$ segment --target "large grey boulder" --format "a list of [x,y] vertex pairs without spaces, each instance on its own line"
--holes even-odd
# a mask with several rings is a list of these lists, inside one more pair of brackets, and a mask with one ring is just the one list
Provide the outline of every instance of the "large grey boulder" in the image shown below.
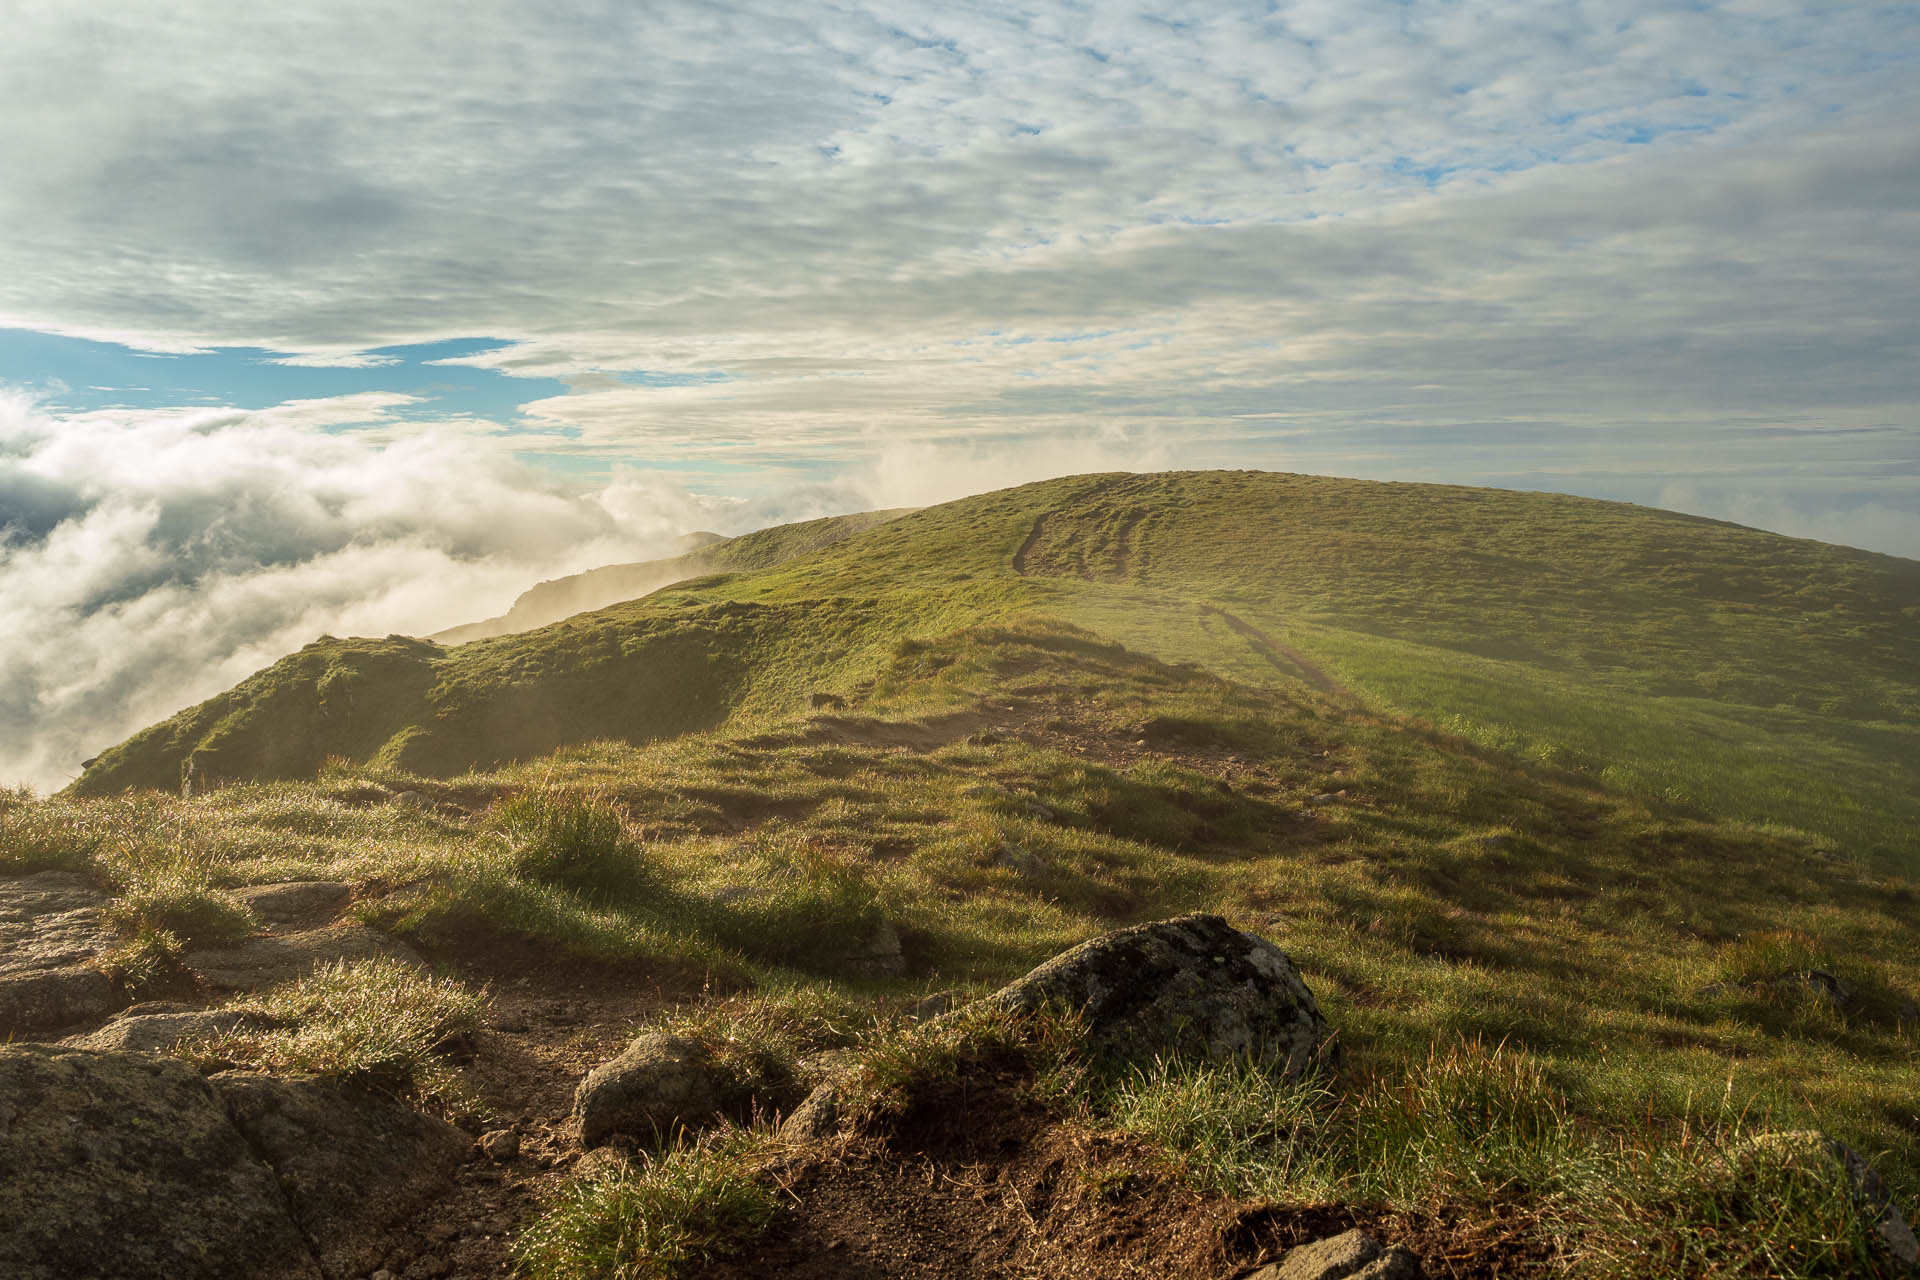
[[619,1056],[588,1073],[575,1093],[574,1116],[580,1124],[583,1146],[599,1146],[618,1133],[650,1144],[670,1137],[676,1130],[698,1128],[713,1123],[720,1109],[717,1076],[708,1053],[695,1042],[658,1031],[637,1036]]
[[272,1169],[255,1156],[211,1085],[184,1062],[150,1056],[98,1053],[43,1045],[0,1046],[0,1275],[17,1280],[317,1280],[323,1275],[294,1221]]
[[1084,1016],[1095,1051],[1136,1062],[1164,1053],[1190,1053],[1218,1060],[1249,1054],[1272,1060],[1291,1076],[1307,1071],[1323,1048],[1330,1028],[1289,958],[1269,941],[1233,928],[1221,916],[1196,914],[1110,932],[1056,956],[986,999],[1002,1007],[1029,1012],[1050,1005],[1078,1011]]
[[0,880],[0,1039],[101,1018],[127,1002],[122,992],[88,962],[118,944],[118,936],[102,919],[107,899],[75,874],[54,871]]
[[316,969],[335,962],[391,957],[416,967],[425,967],[421,958],[406,945],[363,925],[349,924],[275,936],[256,937],[230,948],[190,952],[183,962],[188,971],[209,987],[232,991],[253,991],[303,977]]
[[385,1230],[420,1210],[442,1193],[471,1146],[471,1139],[455,1127],[383,1098],[347,1090],[323,1081],[222,1073],[209,1080],[249,1147],[273,1169],[295,1223],[309,1241],[327,1280],[356,1280],[378,1266],[386,1250]]
[[318,1082],[227,1074],[204,1079],[184,1061],[154,1055],[28,1044],[0,1047],[0,1276],[14,1280],[350,1280],[376,1267],[386,1249],[385,1230],[441,1193],[469,1146],[465,1134],[396,1103]]

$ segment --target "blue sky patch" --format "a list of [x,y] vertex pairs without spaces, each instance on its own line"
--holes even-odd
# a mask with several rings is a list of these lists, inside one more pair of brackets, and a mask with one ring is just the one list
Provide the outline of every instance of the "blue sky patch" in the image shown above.
[[467,338],[372,349],[365,354],[390,357],[392,362],[366,368],[310,368],[273,363],[286,354],[259,348],[222,347],[195,354],[171,355],[138,351],[121,345],[21,329],[0,329],[0,381],[43,393],[47,409],[58,412],[207,405],[259,410],[285,402],[375,392],[402,393],[422,399],[405,416],[419,418],[470,416],[507,423],[517,418],[519,404],[565,393],[566,385],[554,379],[514,377],[489,369],[431,363],[498,349],[508,344],[501,339]]

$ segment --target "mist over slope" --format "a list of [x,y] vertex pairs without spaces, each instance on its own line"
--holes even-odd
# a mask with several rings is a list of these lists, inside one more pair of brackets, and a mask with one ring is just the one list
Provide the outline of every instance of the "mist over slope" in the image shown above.
[[709,572],[763,568],[845,538],[905,513],[903,509],[828,517],[760,530],[728,539],[712,533],[691,533],[675,541],[681,553],[670,558],[604,566],[539,584],[522,593],[504,615],[446,629],[427,637],[441,644],[459,644],[532,629],[580,613],[644,595],[685,579]]
[[[412,396],[372,393],[284,403],[268,409],[196,408],[51,412],[35,394],[0,387],[0,636],[0,783],[58,789],[105,746],[230,686],[322,635],[429,634],[504,610],[531,584],[605,566],[679,554],[678,539],[694,529],[731,534],[841,513],[939,501],[1013,482],[1115,464],[1122,446],[1095,438],[1067,438],[1012,460],[965,448],[878,445],[843,469],[802,474],[749,498],[707,497],[659,474],[617,468],[600,482],[572,482],[520,460],[496,424],[463,418],[397,425]],[[1152,457],[1136,443],[1123,450],[1133,459]]]
[[177,784],[190,758],[201,774],[227,779],[306,776],[331,754],[437,775],[533,757],[575,741],[643,741],[746,717],[791,714],[815,691],[852,697],[914,640],[1024,615],[1052,616],[1166,661],[1188,661],[1244,682],[1303,681],[1371,706],[1432,721],[1477,742],[1638,790],[1748,818],[1795,823],[1905,857],[1917,852],[1889,826],[1920,790],[1920,563],[1781,537],[1692,517],[1564,496],[1257,473],[1076,476],[957,501],[908,515],[769,568],[711,576],[530,632],[447,649],[424,642],[325,641],[108,752],[76,785],[84,793]]

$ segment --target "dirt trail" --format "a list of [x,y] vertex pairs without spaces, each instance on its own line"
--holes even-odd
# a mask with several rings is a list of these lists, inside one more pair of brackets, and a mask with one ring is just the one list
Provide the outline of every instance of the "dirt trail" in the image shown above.
[[1226,610],[1213,605],[1202,605],[1202,611],[1220,618],[1234,632],[1250,642],[1256,652],[1272,665],[1286,674],[1300,678],[1321,693],[1356,701],[1350,688],[1331,676],[1300,651],[1280,643],[1265,632]]

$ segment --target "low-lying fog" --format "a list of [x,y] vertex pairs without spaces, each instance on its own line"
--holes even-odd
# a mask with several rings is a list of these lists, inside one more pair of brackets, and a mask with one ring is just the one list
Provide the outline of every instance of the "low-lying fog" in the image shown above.
[[1149,451],[1088,438],[999,458],[963,450],[888,449],[868,466],[749,501],[705,499],[654,475],[626,469],[598,488],[579,488],[513,458],[502,441],[467,429],[409,426],[405,435],[317,430],[299,403],[268,411],[192,410],[49,415],[24,394],[0,395],[0,783],[55,790],[77,776],[81,762],[138,730],[231,685],[321,635],[425,634],[504,612],[518,594],[539,581],[609,564],[675,554],[678,535],[697,530],[737,533],[776,523],[880,507],[921,505],[1049,475],[1165,464]]

